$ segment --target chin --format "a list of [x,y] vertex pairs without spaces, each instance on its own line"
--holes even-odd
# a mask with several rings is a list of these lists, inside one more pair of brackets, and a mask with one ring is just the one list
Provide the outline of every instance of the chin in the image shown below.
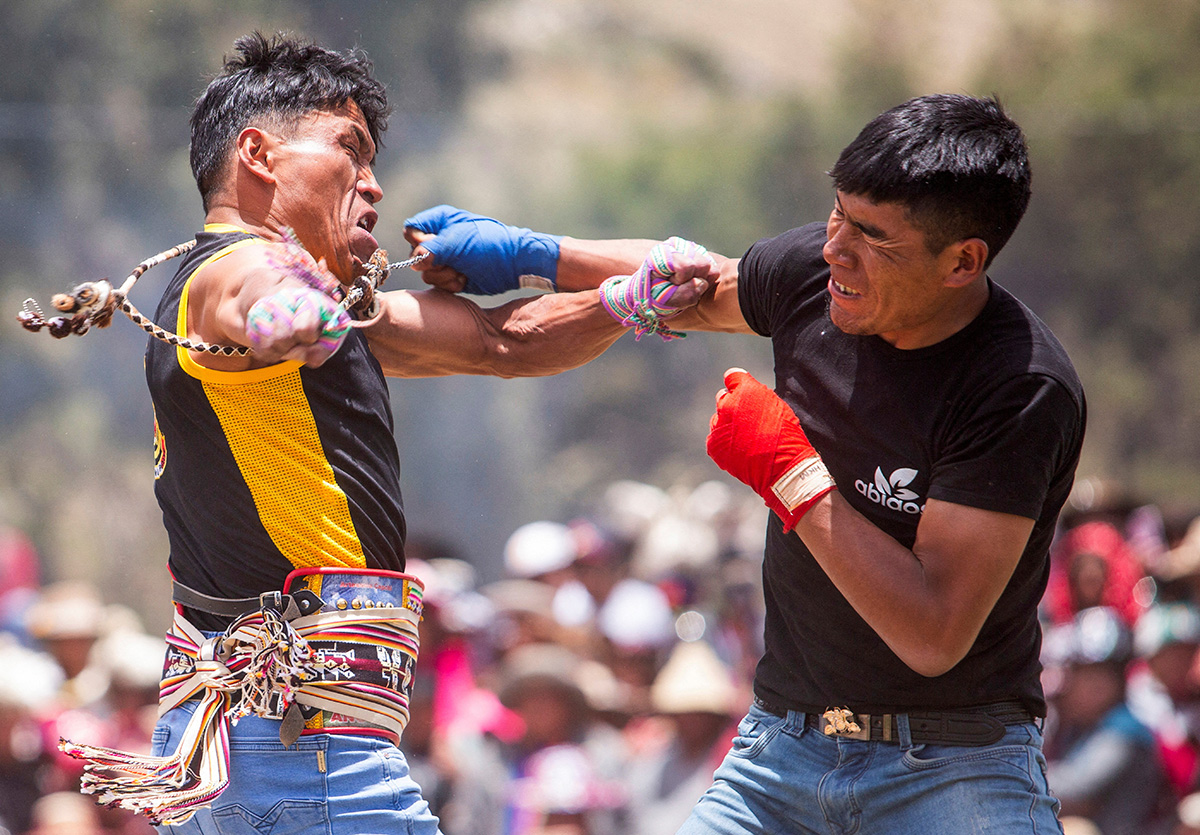
[[834,304],[830,303],[828,309],[828,314],[831,321],[840,331],[850,335],[867,335],[869,332],[862,323],[839,312],[838,308]]

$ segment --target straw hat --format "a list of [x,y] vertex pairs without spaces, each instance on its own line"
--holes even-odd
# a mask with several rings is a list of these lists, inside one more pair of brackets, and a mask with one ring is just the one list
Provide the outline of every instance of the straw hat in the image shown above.
[[680,643],[673,650],[667,662],[654,680],[651,689],[651,703],[657,712],[666,714],[689,713],[709,713],[734,716],[739,710],[740,695],[728,667],[720,660],[711,646],[702,641]]
[[107,611],[99,596],[86,584],[71,582],[63,582],[46,587],[31,606],[27,616],[27,627],[31,636],[40,641],[75,638],[99,638],[106,629]]

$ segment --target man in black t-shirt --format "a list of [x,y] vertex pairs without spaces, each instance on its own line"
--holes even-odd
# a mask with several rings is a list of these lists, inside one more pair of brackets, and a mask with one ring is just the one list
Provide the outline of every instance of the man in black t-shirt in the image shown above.
[[[1023,217],[1030,195],[1030,175],[1023,133],[994,100],[939,94],[911,100],[877,117],[845,148],[831,172],[836,192],[830,219],[755,243],[740,260],[716,258],[721,278],[696,307],[675,315],[658,304],[669,296],[671,246],[658,255],[664,269],[604,280],[636,268],[650,241],[556,241],[559,288],[597,286],[609,311],[639,331],[699,330],[756,333],[771,338],[776,359],[774,392],[739,370],[728,371],[709,437],[709,453],[719,465],[759,492],[772,510],[764,561],[766,651],[756,671],[754,702],[725,761],[681,832],[1039,833],[1060,831],[1045,778],[1038,718],[1044,715],[1036,608],[1047,581],[1049,544],[1078,461],[1085,423],[1084,394],[1066,353],[1045,325],[985,272]],[[410,239],[434,254],[426,280],[450,290],[500,291],[489,277],[521,250],[521,231],[508,226],[503,241],[492,234],[491,220],[439,206],[408,220]]]

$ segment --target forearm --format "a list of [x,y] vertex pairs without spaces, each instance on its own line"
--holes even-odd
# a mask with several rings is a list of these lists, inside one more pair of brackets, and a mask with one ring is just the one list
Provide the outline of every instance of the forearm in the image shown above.
[[628,330],[603,309],[594,290],[521,300],[493,309],[476,309],[476,314],[482,321],[480,330],[487,374],[503,377],[547,376],[578,367],[598,357]]
[[476,374],[503,377],[546,376],[577,367],[599,356],[627,330],[600,306],[596,292],[564,293],[524,298],[493,308],[483,308],[462,297],[435,290],[415,293],[403,291],[381,294],[384,306],[382,316],[364,331],[386,375],[400,377],[427,377],[454,374]]
[[923,543],[920,530],[913,549],[906,548],[857,511],[836,491],[825,496],[799,521],[795,530],[828,577],[856,611],[907,666],[924,676],[936,676],[948,671],[966,656],[1009,578],[1016,561],[1006,554],[1019,553],[1029,529],[1024,520],[935,502],[935,513],[953,516],[950,523],[997,543],[992,552],[960,543],[933,547]]
[[560,242],[557,270],[557,287],[560,292],[594,289],[610,276],[631,274],[637,270],[657,241],[633,239],[590,240],[564,237]]

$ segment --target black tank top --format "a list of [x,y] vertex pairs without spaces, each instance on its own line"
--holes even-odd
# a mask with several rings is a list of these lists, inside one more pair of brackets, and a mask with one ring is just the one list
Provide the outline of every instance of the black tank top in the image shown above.
[[[151,338],[146,355],[146,373],[155,413],[155,486],[170,544],[169,568],[175,580],[207,595],[240,598],[280,589],[287,574],[297,567],[334,566],[404,570],[405,523],[399,485],[399,463],[386,380],[360,331],[352,329],[341,349],[317,369],[292,361],[241,372],[213,371],[195,363],[187,350]],[[188,287],[193,276],[211,262],[240,247],[264,245],[265,241],[233,226],[208,225],[184,258],[158,306],[156,322],[186,334]],[[200,628],[220,628],[222,620],[188,611]]]

